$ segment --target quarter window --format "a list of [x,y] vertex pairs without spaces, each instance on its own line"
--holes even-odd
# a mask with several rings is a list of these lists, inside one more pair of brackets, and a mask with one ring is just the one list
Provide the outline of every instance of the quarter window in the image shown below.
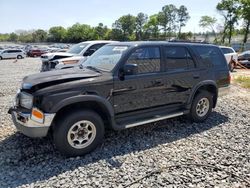
[[140,48],[136,50],[136,51],[132,53],[127,62],[127,64],[136,64],[138,67],[138,74],[149,73],[155,72],[159,72],[160,70],[160,48],[158,47],[143,47],[145,48]]
[[195,65],[194,61],[192,57],[185,47],[173,47],[169,46],[164,48],[165,53],[166,65],[167,70],[181,70],[190,68],[194,68],[195,66]]

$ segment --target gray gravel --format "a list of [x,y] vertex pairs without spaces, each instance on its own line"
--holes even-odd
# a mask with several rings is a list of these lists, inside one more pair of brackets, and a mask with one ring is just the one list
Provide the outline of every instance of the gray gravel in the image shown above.
[[211,116],[206,122],[201,124],[191,123],[183,117],[172,119],[119,132],[110,131],[106,132],[105,141],[99,148],[86,156],[66,159],[57,152],[51,143],[51,138],[33,139],[26,137],[16,131],[7,111],[23,77],[28,74],[38,72],[40,65],[39,59],[26,59],[14,63],[10,60],[0,61],[0,187],[100,187],[169,187],[249,187],[250,177],[250,106],[250,91],[233,85],[231,94],[219,99],[217,108],[213,112]]

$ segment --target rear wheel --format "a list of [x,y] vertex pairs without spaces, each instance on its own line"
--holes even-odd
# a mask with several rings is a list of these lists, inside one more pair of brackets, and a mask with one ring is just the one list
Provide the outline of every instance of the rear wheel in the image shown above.
[[96,113],[88,110],[82,111],[76,111],[66,116],[58,121],[57,122],[53,131],[54,142],[58,150],[64,155],[69,156],[67,157],[78,156],[83,155],[88,153],[95,149],[102,141],[104,136],[104,125],[102,120],[100,116]]
[[193,121],[198,122],[202,122],[206,120],[211,113],[213,104],[213,97],[211,93],[206,91],[202,91],[200,92],[199,92],[193,100],[193,101],[189,115],[189,118]]
[[0,60],[2,60],[3,59],[0,55]]

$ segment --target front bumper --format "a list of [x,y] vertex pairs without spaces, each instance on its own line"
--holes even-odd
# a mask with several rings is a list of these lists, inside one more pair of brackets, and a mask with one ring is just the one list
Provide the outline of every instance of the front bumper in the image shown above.
[[228,94],[229,94],[230,90],[230,86],[225,86],[227,87],[222,87],[218,89],[218,93],[219,97],[224,96]]
[[22,133],[27,136],[35,138],[36,137],[45,137],[47,134],[54,118],[55,114],[44,114],[45,118],[43,123],[39,123],[31,119],[31,114],[29,113],[25,113],[18,111],[15,107],[11,107],[13,108],[10,108],[8,113],[12,115],[12,119],[16,128]]

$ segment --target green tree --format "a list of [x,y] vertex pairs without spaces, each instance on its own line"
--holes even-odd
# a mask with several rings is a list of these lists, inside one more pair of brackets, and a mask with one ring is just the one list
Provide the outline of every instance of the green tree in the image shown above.
[[149,17],[149,21],[146,23],[144,27],[145,31],[146,38],[150,38],[157,39],[159,38],[159,28],[158,15],[156,14],[154,15],[153,15]]
[[243,43],[246,43],[248,38],[250,23],[250,0],[242,0],[240,1],[241,5],[241,13],[244,23],[243,25],[244,29],[244,36]]
[[217,36],[214,28],[217,21],[217,19],[213,17],[207,16],[202,16],[199,22],[199,26],[205,29],[208,29],[213,32],[213,33],[215,37],[215,41],[217,41]]
[[54,26],[56,27],[51,27],[49,30],[49,41],[54,42],[63,42],[65,39],[67,32],[67,31],[64,27],[60,26]]
[[136,40],[141,40],[143,39],[144,29],[145,24],[147,23],[148,17],[147,15],[141,12],[136,16],[135,28],[136,30]]
[[10,34],[6,33],[7,34],[0,34],[0,41],[8,41],[9,39]]
[[106,27],[108,26],[104,26],[103,23],[99,23],[97,27],[94,28],[94,38],[98,40],[101,40],[106,39],[108,30],[110,30]]
[[134,40],[134,35],[136,18],[133,16],[129,14],[121,17],[117,20],[115,22],[113,25],[113,28],[116,34],[118,34],[122,33],[122,37],[121,40]]
[[182,27],[186,26],[186,24],[190,18],[187,8],[183,5],[181,5],[177,11],[177,19],[179,26],[179,30],[178,35],[180,39],[181,31]]
[[158,13],[158,17],[159,25],[163,27],[164,35],[165,39],[167,36],[167,31],[168,33],[168,37],[170,37],[171,32],[175,32],[175,31],[177,27],[176,22],[177,24],[177,8],[172,4],[168,5],[167,5],[163,7],[162,6],[162,11]]
[[71,42],[76,43],[84,41],[91,40],[94,38],[94,34],[93,36],[94,31],[92,27],[91,29],[91,26],[84,24],[77,23],[73,25],[71,26],[73,27],[69,27],[67,33],[67,38],[68,42]]
[[36,30],[36,31],[32,33],[34,43],[35,42],[45,42],[46,41],[48,36],[46,35],[48,35],[47,32],[41,29],[40,29]]
[[237,22],[239,18],[240,12],[239,1],[237,0],[223,0],[219,3],[218,3],[216,7],[217,9],[221,14],[224,18],[225,22],[225,25],[223,33],[222,42],[223,43],[225,42],[225,38],[227,34],[227,29],[228,31],[228,42],[231,43],[231,39],[233,34],[234,28],[234,26]]
[[9,40],[13,42],[16,42],[18,39],[18,35],[16,33],[12,32],[9,36]]

